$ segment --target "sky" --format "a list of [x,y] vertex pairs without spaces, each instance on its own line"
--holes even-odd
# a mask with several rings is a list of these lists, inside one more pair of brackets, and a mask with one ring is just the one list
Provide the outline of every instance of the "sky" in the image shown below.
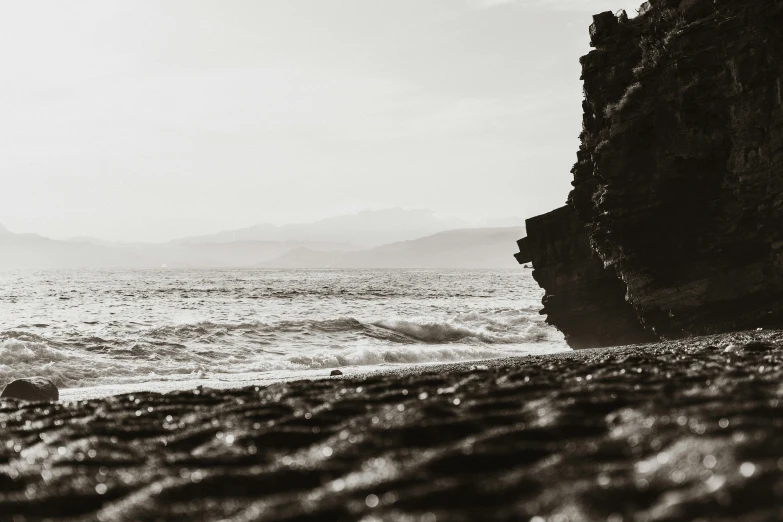
[[590,51],[588,28],[593,13],[624,8],[632,13],[641,0],[70,0],[0,0],[0,144],[0,222],[14,232],[34,232],[56,238],[87,236],[126,241],[156,241],[265,223],[306,222],[338,214],[393,207],[424,209],[470,221],[511,216],[531,217],[563,205],[568,194],[581,126],[580,56]]

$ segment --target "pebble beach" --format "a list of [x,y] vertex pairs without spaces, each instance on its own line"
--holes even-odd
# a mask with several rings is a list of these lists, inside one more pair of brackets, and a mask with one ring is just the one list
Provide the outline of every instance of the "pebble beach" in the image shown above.
[[783,374],[783,331],[754,331],[626,347],[402,369],[223,390],[205,388],[167,393],[138,393],[77,402],[38,403],[0,402],[0,511],[2,520],[227,520],[357,520],[434,521],[517,520],[546,521],[781,520],[783,508],[777,500],[783,492]]

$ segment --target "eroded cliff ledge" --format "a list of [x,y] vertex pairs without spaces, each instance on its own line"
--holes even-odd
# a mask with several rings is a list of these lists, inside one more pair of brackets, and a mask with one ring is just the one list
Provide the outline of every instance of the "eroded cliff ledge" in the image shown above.
[[762,327],[783,326],[783,29],[783,0],[660,0],[645,4],[637,18],[605,13],[595,16],[591,32],[593,51],[582,59],[585,98],[581,144],[566,208],[527,221],[528,238],[520,241],[519,262],[534,262],[534,276],[546,292],[544,303],[549,322],[564,332],[573,347],[604,346],[647,340],[651,336],[668,338]]

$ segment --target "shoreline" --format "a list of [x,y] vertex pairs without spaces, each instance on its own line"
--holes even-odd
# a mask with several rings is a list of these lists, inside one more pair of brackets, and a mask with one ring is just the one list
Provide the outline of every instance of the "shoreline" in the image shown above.
[[444,362],[427,362],[337,367],[313,369],[278,371],[259,373],[222,374],[218,377],[149,381],[133,383],[105,384],[91,386],[60,389],[60,402],[67,402],[100,399],[132,393],[167,393],[188,391],[200,388],[220,390],[228,390],[252,386],[267,386],[278,383],[294,382],[301,380],[317,380],[335,378],[329,374],[333,370],[340,370],[345,378],[361,378],[371,375],[395,374],[420,368],[427,369],[475,364],[482,364],[495,361],[510,361],[532,357],[543,357],[571,351],[567,346],[560,352],[536,354],[521,354],[517,356],[492,359],[467,359],[462,361]]
[[[459,366],[467,364],[476,364],[504,360],[514,360],[535,355],[521,355],[517,357],[494,359],[480,359],[455,362],[431,362],[393,365],[358,366],[283,372],[286,374],[267,377],[260,375],[232,378],[204,378],[162,381],[148,381],[136,383],[110,384],[73,388],[64,388],[60,390],[60,402],[76,402],[106,399],[123,395],[149,393],[165,394],[203,389],[218,391],[229,391],[253,386],[258,387],[265,387],[275,384],[315,381],[344,378],[359,379],[377,375],[394,375],[411,371],[433,369],[437,371],[442,367]],[[340,376],[331,376],[330,372],[336,369],[344,373]],[[449,371],[447,367],[442,371]]]
[[70,520],[416,520],[641,520],[777,520],[783,513],[778,501],[783,486],[783,331],[752,331],[617,348],[595,349],[497,360],[399,368],[386,371],[229,389],[199,389],[166,393],[143,392],[78,402],[26,404],[0,401],[0,512],[19,522],[56,516]]

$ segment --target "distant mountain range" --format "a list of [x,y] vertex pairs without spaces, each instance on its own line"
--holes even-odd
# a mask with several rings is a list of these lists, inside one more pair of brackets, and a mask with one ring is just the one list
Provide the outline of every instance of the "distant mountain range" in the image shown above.
[[339,216],[307,224],[278,226],[265,225],[207,235],[184,238],[164,243],[120,243],[85,237],[78,237],[63,241],[50,239],[36,234],[15,234],[0,225],[0,269],[29,268],[86,268],[205,267],[244,267],[253,266],[301,268],[340,267],[348,268],[395,267],[490,267],[513,266],[514,242],[525,234],[522,227],[494,228],[463,228],[447,231],[442,228],[463,223],[458,220],[437,218],[432,212],[392,209]]
[[9,269],[28,268],[32,269],[55,268],[100,268],[143,267],[160,266],[153,261],[131,252],[88,243],[74,243],[46,238],[36,234],[14,234],[0,226],[0,269]]
[[454,218],[440,217],[428,210],[384,209],[386,210],[362,211],[355,214],[341,215],[305,224],[288,224],[280,226],[268,224],[262,224],[242,229],[226,231],[213,234],[183,238],[173,241],[178,244],[189,243],[225,243],[237,241],[317,241],[333,243],[348,243],[366,246],[373,246],[420,237],[448,230],[469,227],[470,223]]
[[463,229],[448,231],[413,240],[392,243],[364,250],[319,252],[308,248],[297,248],[272,261],[261,263],[257,266],[272,268],[501,268],[518,266],[509,249],[513,249],[516,240],[524,236],[524,229],[520,227]]

